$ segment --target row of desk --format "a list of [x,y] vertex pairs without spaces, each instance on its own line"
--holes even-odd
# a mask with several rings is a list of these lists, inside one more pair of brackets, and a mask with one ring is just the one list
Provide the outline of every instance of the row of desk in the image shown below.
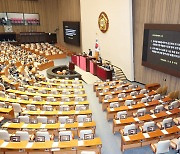
[[78,66],[83,70],[87,72],[89,72],[94,75],[95,75],[99,78],[104,81],[108,79],[111,80],[112,80],[112,71],[104,68],[96,61],[91,57],[79,55],[72,55],[71,58],[72,63],[73,63]]

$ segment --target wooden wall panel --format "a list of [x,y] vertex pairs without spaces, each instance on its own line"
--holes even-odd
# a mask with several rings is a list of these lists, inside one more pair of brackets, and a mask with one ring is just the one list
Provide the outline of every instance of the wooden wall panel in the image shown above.
[[134,24],[133,22],[134,28],[134,60],[135,76],[135,80],[144,84],[149,83],[158,82],[163,86],[167,85],[168,87],[168,91],[180,90],[180,78],[175,77],[155,70],[145,67],[141,65],[142,59],[143,36],[144,30],[144,23],[150,23],[171,24],[180,24],[180,1],[178,0],[133,0],[133,18]]
[[[57,18],[58,20],[57,13],[58,5],[58,0],[40,0],[36,1],[18,0],[0,0],[0,12],[14,12],[33,13],[39,13],[40,17],[40,26],[13,26],[13,31],[16,32],[20,32],[37,31],[54,32],[54,31],[58,25]],[[0,32],[4,32],[4,30],[3,26],[0,26]]]
[[59,11],[58,14],[59,14],[58,18],[59,22],[58,24],[59,26],[58,39],[60,43],[61,44],[63,45],[72,51],[77,52],[81,52],[83,48],[72,45],[64,43],[63,28],[63,21],[80,21],[81,23],[80,6],[80,0],[59,0],[58,3],[58,8],[59,6],[58,11]]

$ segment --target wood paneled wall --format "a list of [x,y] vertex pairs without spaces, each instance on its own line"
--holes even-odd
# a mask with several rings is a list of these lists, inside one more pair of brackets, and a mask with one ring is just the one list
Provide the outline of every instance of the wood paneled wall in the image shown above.
[[[64,43],[63,28],[63,21],[80,21],[81,23],[80,6],[80,0],[59,0],[58,3],[58,13],[59,17],[58,15],[59,24],[58,22],[59,27],[58,38],[60,39],[58,39],[60,43],[61,44],[63,45],[72,51],[77,52],[82,52],[82,50],[81,46],[79,47],[72,45],[71,45]],[[81,36],[81,31],[80,34]]]
[[180,90],[180,78],[175,77],[155,70],[145,67],[141,65],[142,59],[143,38],[144,27],[144,23],[148,23],[169,24],[180,24],[180,0],[133,0],[133,6],[134,36],[134,62],[135,76],[135,80],[144,84],[149,83],[157,82],[161,84],[163,86],[168,86],[168,91]]
[[[53,33],[56,28],[58,27],[58,23],[57,21],[58,17],[57,13],[58,5],[58,0],[50,0],[52,1],[46,0],[31,1],[23,0],[0,0],[0,12],[14,12],[33,13],[39,13],[40,17],[40,25],[38,26],[29,26],[31,25],[25,26],[13,26],[13,31],[16,32],[24,32],[33,31],[37,32],[42,31],[49,32]],[[4,32],[4,30],[3,26],[0,26],[0,32]]]

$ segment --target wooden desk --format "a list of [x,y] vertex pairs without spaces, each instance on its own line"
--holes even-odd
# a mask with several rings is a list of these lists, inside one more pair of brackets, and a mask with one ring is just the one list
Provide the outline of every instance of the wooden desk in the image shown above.
[[[56,83],[46,82],[40,81],[42,82],[39,82],[42,86],[51,85],[54,87],[63,85],[68,86],[72,86],[74,84],[69,83],[68,84]],[[75,84],[75,85],[79,86],[83,86],[82,82],[81,84]]]
[[146,89],[151,90],[157,90],[160,86],[160,84],[158,83],[152,83],[150,84],[146,84],[145,87]]
[[161,103],[160,101],[156,100],[153,101],[148,103],[139,103],[135,105],[129,106],[122,106],[115,108],[109,108],[108,106],[107,111],[107,120],[111,120],[111,119],[115,118],[116,114],[118,113],[116,112],[123,111],[127,111],[128,115],[128,116],[132,116],[134,111],[134,113],[137,112],[138,109],[142,108],[146,108],[147,112],[148,111],[155,108],[155,106],[160,105]]
[[178,135],[176,135],[180,130],[179,126],[178,126],[175,125],[170,128],[168,128],[164,130],[156,129],[155,131],[147,133],[144,133],[140,132],[134,135],[130,135],[126,136],[122,135],[121,148],[122,152],[123,151],[126,149],[134,148],[135,147],[139,147],[143,146],[148,145],[151,143],[158,142],[160,140],[164,140],[168,139],[166,138],[171,139]]
[[5,118],[9,118],[7,119],[11,118],[10,119],[14,117],[14,110],[11,108],[0,108],[0,116],[4,117]]
[[[43,142],[30,142],[26,141],[16,142],[6,142],[2,140],[0,140],[0,151],[15,150],[13,151],[20,152],[18,151],[22,149],[26,152],[46,151],[49,151],[50,153],[54,153],[50,151],[52,151],[56,148],[57,151],[61,150],[65,150],[66,152],[66,149],[69,150],[69,148],[76,153],[83,148],[83,149],[88,150],[95,147],[99,151],[101,151],[102,142],[101,142],[100,138],[97,137],[91,140],[83,140],[79,141],[76,139],[70,140],[72,141],[60,142],[49,141]],[[64,152],[63,154],[65,154]]]
[[180,112],[180,109],[178,108],[176,108],[172,110],[168,112],[169,111],[161,111],[160,113],[149,115],[151,114],[145,114],[144,116],[138,117],[128,117],[125,119],[113,119],[113,133],[119,132],[119,130],[124,128],[124,126],[129,125],[132,123],[135,123],[137,127],[138,126],[141,126],[145,123],[143,122],[152,121],[158,122],[161,121],[166,118],[170,117],[174,117],[173,118],[178,116]]

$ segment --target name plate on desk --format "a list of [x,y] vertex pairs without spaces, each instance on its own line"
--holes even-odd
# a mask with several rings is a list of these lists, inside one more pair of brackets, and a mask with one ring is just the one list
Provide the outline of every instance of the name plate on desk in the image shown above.
[[45,128],[46,126],[46,124],[41,124],[40,128]]
[[140,121],[139,120],[137,117],[133,119],[136,121]]
[[2,144],[1,145],[0,147],[2,148],[5,148],[9,143],[10,142],[5,142]]
[[64,128],[65,126],[65,124],[60,124],[60,128]]
[[28,124],[24,124],[23,123],[22,128],[27,128]]
[[133,99],[136,99],[136,96],[132,96]]
[[149,104],[148,103],[144,103],[145,106],[149,106]]
[[153,118],[158,118],[154,115],[154,114],[150,116]]
[[79,111],[75,111],[75,114],[79,114]]
[[166,112],[168,115],[173,114],[169,111],[166,111]]
[[82,127],[84,124],[85,123],[78,123],[78,127]]
[[7,122],[1,127],[9,127],[10,124],[12,124]]
[[46,111],[41,111],[40,114],[45,114]]
[[80,104],[78,102],[74,102],[74,104]]
[[123,98],[119,98],[120,101],[123,101]]
[[58,114],[62,114],[62,111],[59,111]]
[[110,111],[114,111],[114,108],[110,108]]
[[63,105],[64,103],[65,102],[60,102],[60,105]]

